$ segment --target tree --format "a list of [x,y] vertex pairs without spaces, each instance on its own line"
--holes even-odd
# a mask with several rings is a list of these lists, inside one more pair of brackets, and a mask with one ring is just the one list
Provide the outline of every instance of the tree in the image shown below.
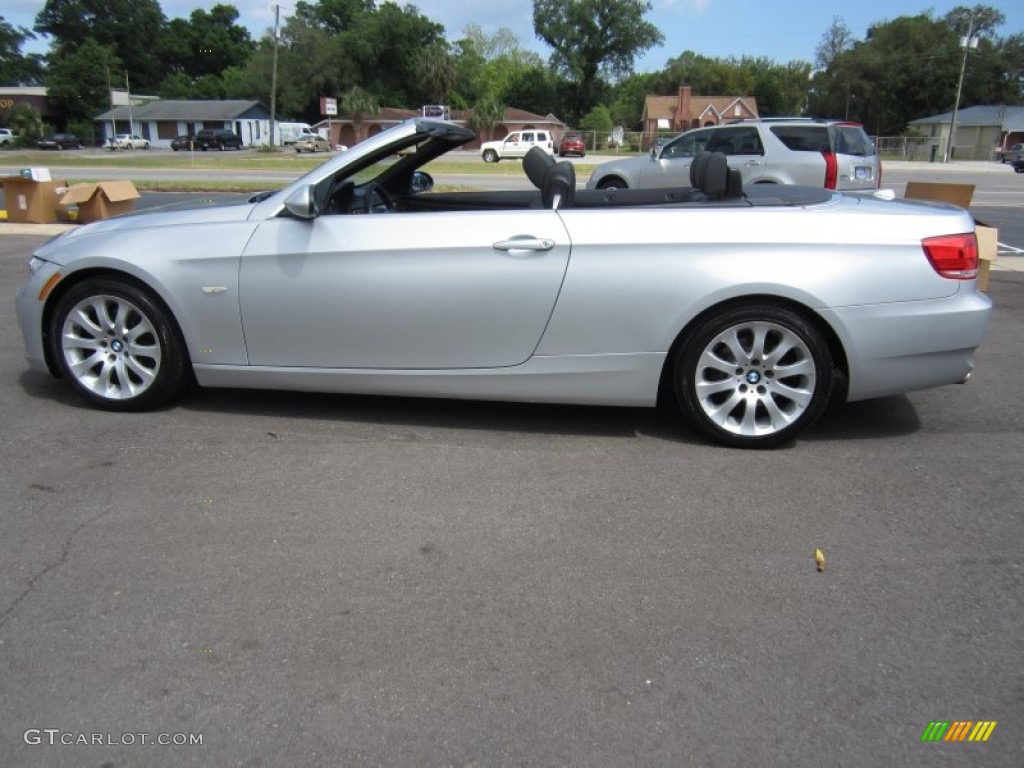
[[641,73],[632,75],[621,80],[613,86],[612,101],[610,108],[611,117],[615,124],[622,125],[629,130],[637,130],[641,128],[642,117],[646,95],[658,93],[658,75],[654,73]]
[[810,113],[825,117],[846,117],[860,121],[876,136],[903,133],[909,120],[952,110],[964,52],[960,45],[961,36],[966,35],[968,26],[982,38],[977,49],[969,49],[961,100],[962,105],[1008,103],[1020,103],[1020,86],[1013,73],[1024,71],[1024,57],[1014,56],[1013,38],[1003,41],[994,37],[994,30],[1004,20],[1001,13],[987,6],[976,6],[972,9],[959,6],[940,20],[929,14],[902,17],[870,26],[864,41],[854,41],[830,62],[826,70],[815,75],[809,97]]
[[352,87],[343,93],[339,105],[340,114],[351,116],[357,140],[359,139],[361,126],[364,116],[372,115],[378,113],[380,109],[380,104],[370,92],[357,85]]
[[854,41],[850,28],[845,24],[839,16],[834,16],[832,23],[828,30],[824,33],[820,42],[816,49],[815,66],[820,69],[826,69],[834,65],[838,58],[851,47]]
[[944,21],[953,29],[963,36],[970,34],[974,36],[994,37],[996,29],[1005,23],[1005,15],[999,10],[990,6],[978,4],[972,8],[965,6],[956,6],[944,16]]
[[217,4],[209,11],[198,9],[193,11],[188,19],[174,18],[167,25],[167,30],[161,39],[161,58],[166,70],[176,73],[184,73],[193,80],[208,75],[219,75],[228,67],[244,65],[255,49],[255,45],[245,27],[236,23],[239,16],[237,9],[231,5]]
[[581,129],[596,132],[599,142],[602,136],[606,136],[612,132],[614,125],[608,108],[602,105],[598,105],[591,110],[586,116],[582,118],[579,124]]
[[430,100],[428,94],[423,91],[417,71],[417,53],[424,49],[435,49],[436,45],[444,43],[444,27],[420,14],[413,4],[400,7],[390,1],[378,6],[374,12],[358,15],[354,18],[351,30],[339,36],[344,53],[354,59],[359,71],[358,83],[378,97],[382,103],[408,107],[417,107]]
[[645,0],[533,0],[533,22],[536,35],[553,49],[551,64],[579,87],[575,114],[587,113],[599,100],[601,85],[598,81],[601,75],[613,78],[629,74],[636,56],[665,40],[660,30],[642,18],[653,6]]
[[25,41],[35,37],[31,32],[23,28],[16,28],[7,22],[0,15],[0,83],[7,85],[33,85],[39,82],[42,72],[42,63],[38,55],[25,55],[21,54],[21,48]]
[[437,41],[432,44],[419,50],[415,57],[417,77],[417,83],[421,92],[426,96],[426,100],[438,104],[447,104],[456,81],[457,74],[455,61],[446,42],[442,41]]
[[91,38],[86,38],[80,45],[71,49],[61,49],[51,55],[50,64],[44,81],[48,91],[48,100],[62,111],[69,121],[90,120],[110,107],[109,83],[111,77],[116,78],[122,71],[122,63],[111,46],[103,46]]
[[34,146],[36,142],[43,134],[43,123],[40,113],[27,103],[18,103],[13,106],[5,118],[8,125],[17,137],[17,144],[23,147]]
[[486,95],[473,104],[473,113],[468,121],[469,127],[483,137],[488,139],[492,138],[494,129],[504,118],[507,107],[492,95]]
[[85,44],[90,39],[102,46],[109,47],[124,65],[121,74],[126,71],[130,76],[133,90],[143,92],[155,90],[166,75],[166,70],[157,53],[161,50],[161,40],[167,23],[157,0],[47,0],[36,18],[35,31],[53,36],[53,53],[64,55]]
[[[510,29],[502,27],[493,35],[487,36],[479,25],[469,24],[465,28],[463,37],[455,43],[455,81],[453,89],[457,99],[473,104],[484,97],[539,113],[555,111],[557,105],[552,105],[552,85],[557,94],[561,82],[550,76],[539,55],[522,47],[518,38]],[[548,109],[540,108],[543,104],[550,105]]]

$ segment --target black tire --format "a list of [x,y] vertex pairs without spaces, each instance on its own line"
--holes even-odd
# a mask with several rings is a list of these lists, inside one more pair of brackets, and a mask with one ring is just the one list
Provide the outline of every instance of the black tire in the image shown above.
[[681,413],[690,426],[721,445],[742,448],[772,448],[791,440],[817,420],[829,402],[833,387],[833,363],[830,350],[820,330],[803,316],[787,308],[764,304],[738,307],[706,317],[679,348],[672,366],[672,384]]
[[624,189],[628,189],[628,185],[623,180],[616,177],[611,177],[604,179],[598,183],[597,189],[602,190]]
[[87,279],[70,289],[59,301],[51,317],[48,330],[52,356],[61,375],[86,400],[103,409],[115,411],[141,411],[154,408],[172,399],[187,381],[188,360],[183,341],[169,314],[151,294],[133,284],[112,278]]
[[488,149],[483,154],[483,160],[488,163],[497,163],[500,159],[497,154],[494,150]]

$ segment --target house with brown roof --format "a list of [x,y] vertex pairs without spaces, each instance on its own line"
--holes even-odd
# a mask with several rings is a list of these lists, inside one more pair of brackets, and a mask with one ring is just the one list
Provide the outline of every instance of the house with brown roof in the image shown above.
[[[329,132],[328,141],[333,145],[351,146],[409,118],[422,116],[422,111],[387,107],[383,107],[374,115],[341,115],[322,121],[314,126],[318,130]],[[568,127],[554,115],[541,116],[518,108],[508,107],[502,119],[486,137],[482,137],[462,147],[466,149],[479,148],[481,141],[502,139],[513,132],[533,128],[545,128],[558,136]],[[451,110],[449,116],[451,121],[465,125],[471,120],[474,110]]]
[[643,114],[643,132],[650,134],[660,131],[676,133],[698,127],[723,123],[743,119],[759,117],[756,100],[753,96],[702,96],[692,94],[690,86],[681,84],[676,95],[668,96],[648,95],[645,99]]

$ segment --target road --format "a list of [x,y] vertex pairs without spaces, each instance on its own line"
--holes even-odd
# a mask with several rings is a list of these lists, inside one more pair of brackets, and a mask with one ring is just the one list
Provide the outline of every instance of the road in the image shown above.
[[[1024,328],[1024,276],[1006,271],[993,275],[994,325],[969,384],[836,408],[795,445],[767,453],[711,447],[656,410],[490,404],[238,391],[202,391],[169,408],[144,415],[102,413],[83,406],[62,383],[26,370],[12,305],[27,255],[44,237],[0,238],[0,353],[0,549],[6,577],[0,585],[0,766],[422,765],[1017,766],[1024,764],[1024,565],[1023,380],[1016,365]],[[987,743],[921,743],[923,730],[934,720],[993,720],[999,722]],[[203,740],[201,745],[153,745],[161,735]],[[815,571],[814,548],[826,552],[826,570]]]

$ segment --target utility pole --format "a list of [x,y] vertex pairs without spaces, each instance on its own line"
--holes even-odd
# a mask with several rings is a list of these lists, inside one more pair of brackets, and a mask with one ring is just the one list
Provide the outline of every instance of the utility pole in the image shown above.
[[978,37],[972,37],[974,15],[972,11],[969,19],[967,35],[961,39],[961,45],[964,49],[956,93],[955,101],[950,124],[950,134],[946,146],[946,151],[944,155],[944,162],[948,162],[952,157],[954,145],[956,123],[969,49],[978,47]]
[[129,120],[129,136],[134,136],[134,130],[132,114],[132,108],[130,92],[129,77],[127,70],[125,73],[126,85],[126,91]]
[[280,5],[274,4],[275,17],[273,46],[271,100],[270,109],[271,113],[270,124],[270,146],[272,149],[275,145],[276,117],[276,93],[277,73],[278,51],[278,35],[280,11]]
[[111,131],[109,139],[110,149],[114,149],[116,145],[115,139],[116,135],[116,119],[114,115],[115,103],[110,74],[109,65],[105,65],[108,91],[110,101],[111,115],[110,125]]

